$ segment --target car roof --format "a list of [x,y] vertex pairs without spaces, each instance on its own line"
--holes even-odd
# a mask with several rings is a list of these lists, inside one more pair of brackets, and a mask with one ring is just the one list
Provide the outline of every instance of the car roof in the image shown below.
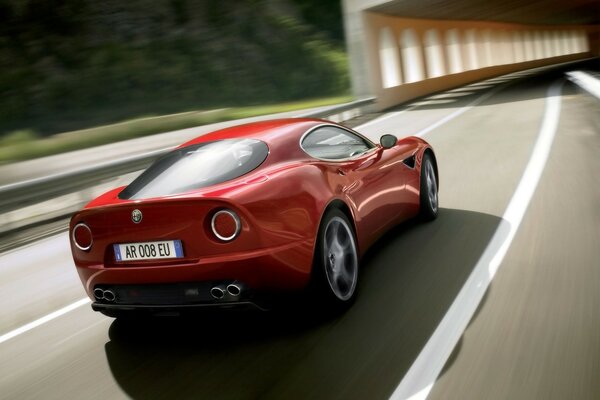
[[178,147],[182,147],[199,143],[226,139],[247,138],[257,139],[265,142],[271,148],[280,144],[285,144],[289,145],[292,142],[298,143],[304,133],[308,130],[318,125],[327,124],[338,125],[332,122],[320,119],[304,118],[288,118],[284,119],[276,119],[254,122],[233,126],[219,130],[200,136],[185,143]]
[[313,159],[307,153],[303,151],[300,145],[300,141],[306,132],[318,126],[325,125],[335,126],[352,131],[352,130],[331,121],[321,119],[309,118],[287,118],[283,119],[274,119],[255,122],[233,126],[212,132],[198,137],[177,147],[180,148],[195,144],[228,139],[253,139],[260,140],[266,143],[269,149],[269,154],[267,162],[260,167],[263,167],[275,163],[303,159]]

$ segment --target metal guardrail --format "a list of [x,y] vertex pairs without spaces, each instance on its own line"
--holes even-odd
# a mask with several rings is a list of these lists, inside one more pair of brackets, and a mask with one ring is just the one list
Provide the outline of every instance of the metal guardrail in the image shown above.
[[107,179],[144,168],[159,156],[168,152],[169,148],[143,154],[82,168],[75,171],[70,171],[7,185],[0,187],[0,214],[51,199],[55,197],[82,189]]
[[332,106],[320,111],[316,112],[311,112],[304,114],[299,114],[298,117],[313,118],[327,118],[333,115],[341,114],[347,111],[364,108],[373,105],[375,101],[375,97],[369,97],[340,105],[336,105]]
[[[58,196],[82,190],[107,179],[145,168],[158,157],[168,152],[172,147],[167,148],[103,163],[75,170],[16,183],[0,187],[0,214],[49,200]],[[341,114],[352,110],[361,109],[373,104],[375,100],[374,98],[367,98],[344,104],[330,107],[319,111],[299,115],[299,117],[314,118],[325,118]]]

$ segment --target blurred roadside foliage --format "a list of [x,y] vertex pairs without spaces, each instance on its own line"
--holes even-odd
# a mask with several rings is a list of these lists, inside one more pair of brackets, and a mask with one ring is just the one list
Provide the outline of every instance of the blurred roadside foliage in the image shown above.
[[40,157],[111,143],[122,140],[131,139],[154,134],[182,129],[224,121],[310,108],[342,103],[351,101],[350,96],[330,97],[282,103],[217,109],[206,111],[195,111],[151,117],[130,119],[123,122],[61,133],[41,138],[32,130],[20,130],[14,131],[0,138],[0,164]]
[[[349,88],[347,61],[343,46],[339,0],[318,2],[314,0],[151,0],[0,0],[0,130],[1,144],[140,117],[176,113],[193,110],[252,105],[347,94]],[[317,13],[318,7],[323,7],[324,13]]]

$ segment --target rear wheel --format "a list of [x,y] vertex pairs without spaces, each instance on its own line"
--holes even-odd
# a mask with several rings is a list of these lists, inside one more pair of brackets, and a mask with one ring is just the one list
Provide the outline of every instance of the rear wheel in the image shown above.
[[313,282],[319,298],[329,306],[337,308],[343,308],[349,306],[355,298],[358,280],[358,271],[359,261],[355,236],[353,228],[347,216],[341,211],[337,209],[331,209],[325,215],[318,233],[315,259],[313,269]]
[[437,180],[432,158],[430,154],[426,153],[423,158],[421,170],[420,183],[420,215],[422,219],[427,221],[435,219],[438,213],[438,195]]

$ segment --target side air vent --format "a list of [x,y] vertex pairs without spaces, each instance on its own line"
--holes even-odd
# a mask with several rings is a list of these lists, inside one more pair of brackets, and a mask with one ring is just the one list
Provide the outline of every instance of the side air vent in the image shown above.
[[413,169],[415,168],[415,163],[416,159],[414,155],[412,156],[407,158],[403,160],[403,163],[410,168]]

